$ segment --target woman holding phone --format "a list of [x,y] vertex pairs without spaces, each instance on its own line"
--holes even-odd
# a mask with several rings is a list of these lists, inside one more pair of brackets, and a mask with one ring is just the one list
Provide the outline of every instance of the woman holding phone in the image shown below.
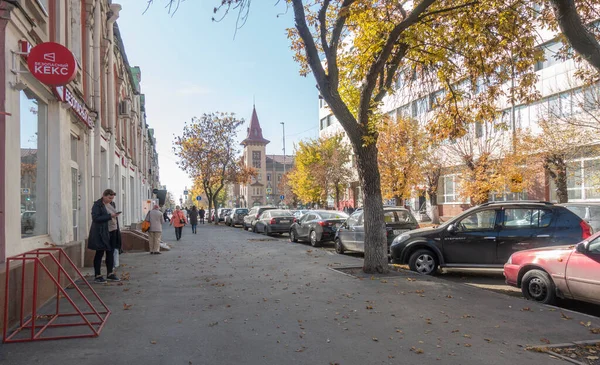
[[[113,190],[107,189],[103,192],[103,196],[93,204],[91,213],[92,217],[92,223],[88,239],[88,248],[96,251],[94,259],[95,283],[103,283],[107,281],[121,281],[113,272],[114,260],[114,250],[120,248],[120,234],[118,224],[118,216],[122,213],[116,210],[113,200],[116,194]],[[106,251],[106,258],[107,276],[105,280],[101,273],[101,262]]]

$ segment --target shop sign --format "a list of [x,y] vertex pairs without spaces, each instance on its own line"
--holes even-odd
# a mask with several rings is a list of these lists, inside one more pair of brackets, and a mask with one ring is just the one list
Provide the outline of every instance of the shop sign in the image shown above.
[[44,84],[52,86],[63,86],[75,79],[77,70],[77,62],[73,53],[67,48],[60,44],[52,42],[46,42],[37,45],[32,48],[27,56],[27,61],[29,70],[34,77]]
[[75,97],[66,87],[62,86],[58,86],[54,88],[55,93],[59,100],[66,103],[71,106],[73,111],[81,121],[91,129],[92,129],[94,125],[94,121],[89,112],[86,106]]

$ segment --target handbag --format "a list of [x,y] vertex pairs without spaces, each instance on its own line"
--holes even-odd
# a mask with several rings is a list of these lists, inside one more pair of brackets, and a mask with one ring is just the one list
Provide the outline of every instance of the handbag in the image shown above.
[[142,232],[147,232],[150,228],[150,222],[146,220],[144,220],[141,225]]
[[180,219],[179,217],[179,223],[181,224],[185,224],[185,220],[184,220],[182,216],[181,218],[181,212],[179,215]]

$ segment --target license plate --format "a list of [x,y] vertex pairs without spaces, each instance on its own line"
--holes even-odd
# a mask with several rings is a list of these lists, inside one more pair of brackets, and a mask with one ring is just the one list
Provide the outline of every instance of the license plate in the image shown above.
[[403,233],[409,231],[405,229],[399,229],[397,230],[393,230],[394,235],[399,235]]
[[291,221],[287,220],[280,220],[279,223],[288,223]]

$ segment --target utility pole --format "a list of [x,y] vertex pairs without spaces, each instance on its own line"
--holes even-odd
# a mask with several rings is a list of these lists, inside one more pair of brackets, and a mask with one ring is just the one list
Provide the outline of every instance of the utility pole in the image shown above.
[[284,176],[286,172],[286,158],[285,141],[285,124],[284,122],[280,122],[283,128],[283,158]]

